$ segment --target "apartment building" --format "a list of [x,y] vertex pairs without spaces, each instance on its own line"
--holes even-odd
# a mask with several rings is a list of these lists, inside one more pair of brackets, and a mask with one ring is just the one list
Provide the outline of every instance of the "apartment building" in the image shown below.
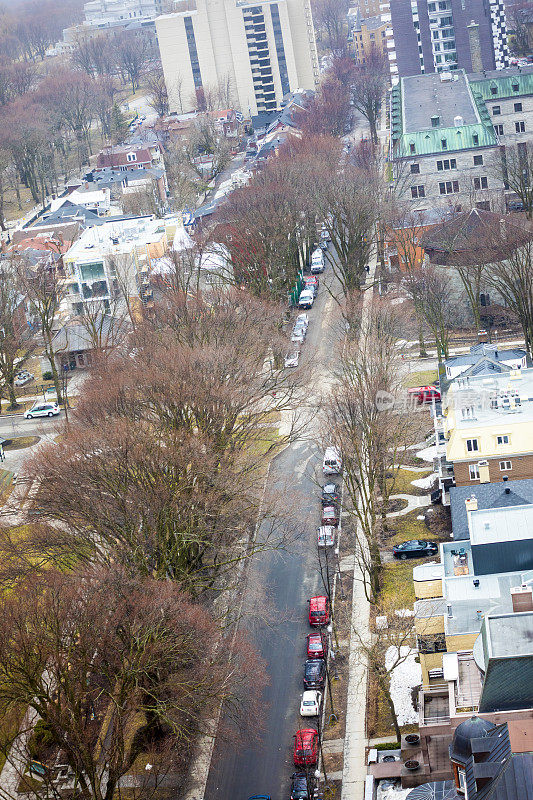
[[386,56],[388,52],[388,39],[387,39],[389,27],[387,23],[382,20],[380,15],[363,18],[358,12],[351,28],[354,55],[357,62],[364,63],[366,56],[374,49],[381,50]]
[[391,46],[398,76],[403,76],[463,69],[467,72],[498,69],[508,66],[509,58],[505,12],[503,0],[454,0],[390,0],[381,4],[381,19],[389,24],[391,31]]
[[[223,87],[227,102],[248,117],[280,107],[283,97],[296,89],[315,89],[319,78],[319,65],[311,9],[310,0],[268,0],[259,4],[243,0],[184,0],[175,4],[175,12],[158,17],[156,24],[161,58],[172,111],[196,109],[201,92],[215,91]],[[180,103],[176,91],[178,84]]]
[[421,211],[438,205],[459,210],[476,206],[480,209],[502,211],[512,194],[505,187],[501,165],[506,146],[517,145],[529,141],[533,134],[533,67],[521,69],[515,67],[504,71],[470,75],[461,70],[436,74],[405,77],[392,89],[390,110],[391,120],[390,158],[393,162],[394,179],[400,197],[412,201],[414,208]]
[[63,260],[65,273],[64,281],[65,293],[60,310],[60,315],[63,320],[83,314],[84,308],[97,306],[105,312],[126,300],[139,308],[150,300],[152,293],[150,278],[154,266],[168,251],[176,231],[183,229],[181,219],[163,220],[146,217],[137,217],[123,220],[114,220],[84,230],[65,255]]
[[153,19],[162,11],[162,0],[91,0],[84,4],[84,12],[85,20],[88,25],[93,25],[98,26],[107,23],[128,20]]
[[443,465],[441,472],[448,471],[448,480],[454,479],[457,486],[470,486],[500,481],[504,475],[511,481],[533,477],[533,369],[511,369],[505,365],[499,365],[501,371],[491,370],[476,374],[463,374],[451,383],[442,402],[442,414],[436,414],[435,425],[439,450],[438,457]]

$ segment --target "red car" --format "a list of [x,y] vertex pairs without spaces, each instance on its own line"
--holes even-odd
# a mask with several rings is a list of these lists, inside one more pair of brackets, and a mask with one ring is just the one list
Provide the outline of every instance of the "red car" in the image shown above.
[[321,523],[322,526],[332,526],[337,527],[339,524],[339,515],[337,509],[334,505],[327,505],[322,508],[322,512]]
[[315,294],[318,289],[319,285],[319,279],[314,275],[310,275],[312,276],[305,276],[304,279],[304,283],[307,289],[308,288],[313,288],[315,292]]
[[325,657],[327,649],[327,643],[325,633],[321,632],[311,633],[307,635],[307,657],[319,659]]
[[316,730],[312,729],[303,729],[298,731],[294,737],[294,747],[293,756],[295,766],[300,766],[304,767],[310,765],[315,765],[318,760],[318,734]]
[[408,389],[408,393],[409,397],[415,400],[418,405],[422,405],[426,403],[431,403],[434,399],[437,403],[441,401],[441,392],[434,386],[423,386],[421,387],[416,387]]
[[317,627],[327,625],[329,622],[330,616],[329,601],[326,596],[314,596],[309,601],[309,624]]

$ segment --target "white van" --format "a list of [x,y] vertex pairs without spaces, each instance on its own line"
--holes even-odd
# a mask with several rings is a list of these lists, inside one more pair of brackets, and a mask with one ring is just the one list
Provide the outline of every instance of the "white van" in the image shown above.
[[312,253],[311,262],[311,274],[323,273],[325,265],[323,252],[320,248],[316,248]]
[[328,475],[339,474],[342,470],[342,459],[338,450],[333,447],[329,447],[325,450],[323,462],[323,474]]

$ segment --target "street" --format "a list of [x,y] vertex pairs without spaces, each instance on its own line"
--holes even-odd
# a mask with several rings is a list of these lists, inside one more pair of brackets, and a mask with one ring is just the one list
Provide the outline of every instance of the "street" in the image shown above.
[[[258,554],[250,565],[246,591],[249,604],[257,607],[258,589],[264,589],[268,621],[256,612],[250,635],[266,665],[266,675],[257,675],[258,682],[266,685],[263,692],[264,710],[263,730],[257,740],[236,745],[220,739],[216,741],[204,800],[220,800],[228,798],[245,798],[254,794],[268,794],[275,798],[288,796],[291,775],[295,770],[292,760],[293,735],[299,728],[316,726],[316,720],[302,720],[299,715],[299,703],[302,690],[303,667],[306,658],[305,637],[311,630],[307,622],[308,597],[325,593],[317,567],[316,529],[319,523],[320,502],[317,481],[322,482],[321,466],[322,452],[313,439],[321,439],[316,408],[309,408],[309,415],[312,422],[304,435],[289,446],[272,461],[269,484],[283,493],[300,524],[301,537],[285,552],[269,551]],[[337,305],[322,284],[313,309],[309,312],[310,324],[299,369],[308,371],[309,398],[312,404],[323,387],[322,372],[326,373],[340,336],[340,326],[336,326]],[[326,266],[326,272],[320,276],[321,284],[332,280],[331,268]]]

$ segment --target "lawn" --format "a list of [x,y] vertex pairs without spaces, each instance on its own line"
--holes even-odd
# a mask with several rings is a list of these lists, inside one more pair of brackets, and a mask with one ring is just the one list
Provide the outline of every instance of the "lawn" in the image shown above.
[[384,603],[387,607],[393,606],[397,608],[412,608],[415,600],[413,581],[413,567],[421,563],[421,559],[401,561],[395,560],[385,564],[383,570],[383,580],[382,595]]
[[429,469],[425,472],[415,471],[399,468],[395,473],[393,492],[395,494],[424,494],[428,491],[421,490],[417,487],[413,486],[411,481],[427,477],[431,474],[432,470]]
[[386,543],[387,548],[391,548],[395,544],[414,539],[423,539],[432,538],[424,520],[418,520],[416,516],[420,516],[424,509],[417,509],[405,515],[387,520]]
[[412,372],[406,375],[403,380],[403,384],[406,388],[410,388],[435,384],[438,378],[438,374],[436,369],[427,370]]

